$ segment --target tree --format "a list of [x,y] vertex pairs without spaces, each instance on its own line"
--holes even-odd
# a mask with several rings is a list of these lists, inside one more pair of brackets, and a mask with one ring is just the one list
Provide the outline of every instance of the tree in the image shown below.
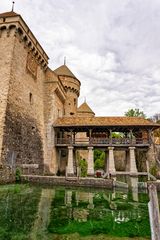
[[104,169],[105,163],[105,152],[98,149],[95,149],[94,152],[94,169],[96,170],[100,169]]
[[88,165],[86,160],[84,159],[80,159],[79,162],[79,166],[81,170],[81,177],[86,177],[87,175],[87,167]]
[[126,113],[125,111],[125,116],[130,117],[141,117],[146,118],[146,116],[143,111],[138,110],[140,109],[134,108],[136,109],[129,109]]

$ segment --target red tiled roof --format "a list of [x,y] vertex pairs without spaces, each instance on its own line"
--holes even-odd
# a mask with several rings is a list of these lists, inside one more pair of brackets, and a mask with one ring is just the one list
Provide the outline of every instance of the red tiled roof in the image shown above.
[[78,113],[91,113],[95,114],[92,110],[85,101],[83,104],[81,104],[77,110]]
[[53,125],[56,127],[65,126],[152,126],[157,128],[160,127],[160,125],[153,122],[149,120],[143,118],[137,117],[64,117],[62,118],[58,118]]

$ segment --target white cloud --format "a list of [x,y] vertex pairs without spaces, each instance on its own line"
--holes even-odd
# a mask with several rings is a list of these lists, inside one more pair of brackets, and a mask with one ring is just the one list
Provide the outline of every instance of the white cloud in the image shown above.
[[[64,55],[67,57],[67,64],[71,70],[80,80],[82,84],[81,91],[80,104],[87,96],[87,100],[93,110],[99,115],[123,115],[128,108],[139,108],[145,112],[148,116],[160,111],[160,66],[159,62],[160,50],[160,32],[159,28],[160,16],[160,1],[140,0],[125,0],[121,1],[117,0],[45,0],[22,0],[16,0],[15,12],[20,13],[47,53],[50,58],[50,67],[53,69],[63,64]],[[11,1],[1,0],[0,12],[11,10]]]

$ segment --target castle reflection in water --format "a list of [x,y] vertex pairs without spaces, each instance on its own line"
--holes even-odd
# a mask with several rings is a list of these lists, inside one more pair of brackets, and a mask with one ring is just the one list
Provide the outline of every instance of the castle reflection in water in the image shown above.
[[6,235],[9,239],[9,234],[18,239],[19,235],[23,238],[23,234],[25,235],[25,239],[33,240],[34,239],[50,239],[48,236],[79,233],[81,235],[94,235],[103,234],[112,236],[116,236],[116,234],[121,234],[122,237],[137,236],[150,236],[150,232],[148,212],[148,194],[144,192],[142,193],[138,192],[138,184],[135,184],[137,178],[133,178],[131,182],[134,186],[130,192],[128,189],[108,191],[108,190],[71,188],[59,187],[47,187],[23,185],[18,185],[0,186],[0,213],[1,217],[0,222],[0,239],[4,239]]

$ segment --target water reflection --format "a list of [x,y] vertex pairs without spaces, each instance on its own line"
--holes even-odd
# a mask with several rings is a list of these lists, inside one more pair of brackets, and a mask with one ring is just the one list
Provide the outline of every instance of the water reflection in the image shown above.
[[101,234],[120,237],[143,236],[145,237],[150,236],[150,232],[148,214],[148,209],[147,205],[148,201],[148,196],[144,193],[138,193],[138,185],[135,179],[131,179],[131,185],[134,186],[134,192],[120,191],[109,191],[105,190],[81,189],[49,188],[44,188],[35,186],[23,185],[10,186],[6,187],[2,186],[0,188],[0,239],[32,240],[41,239],[45,240],[50,239],[56,234],[60,235],[77,233],[83,236],[96,235]]
[[[101,233],[105,234],[121,236],[149,236],[150,234],[148,216],[148,209],[147,205],[148,199],[147,195],[138,193],[138,185],[134,178],[131,183],[133,184],[137,184],[137,187],[135,187],[133,192],[113,191],[114,192],[105,191],[101,191],[91,190],[87,191],[81,190],[76,190],[64,189],[64,195],[62,190],[56,191],[54,202],[52,204],[51,216],[50,223],[48,228],[50,232],[54,233],[63,234],[78,232],[80,234],[85,235],[89,235]],[[63,195],[64,197],[64,206],[62,203]],[[61,205],[56,203],[59,201]],[[62,197],[60,201],[60,196]]]
[[129,180],[132,193],[132,195],[133,201],[137,201],[138,203],[138,177],[130,177]]
[[39,201],[37,213],[35,221],[34,221],[32,229],[31,228],[30,239],[33,240],[38,239],[38,237],[43,237],[44,240],[45,238],[45,234],[44,236],[45,230],[46,230],[50,220],[50,218],[51,204],[54,198],[55,194],[55,190],[53,189],[42,189],[40,199]]

